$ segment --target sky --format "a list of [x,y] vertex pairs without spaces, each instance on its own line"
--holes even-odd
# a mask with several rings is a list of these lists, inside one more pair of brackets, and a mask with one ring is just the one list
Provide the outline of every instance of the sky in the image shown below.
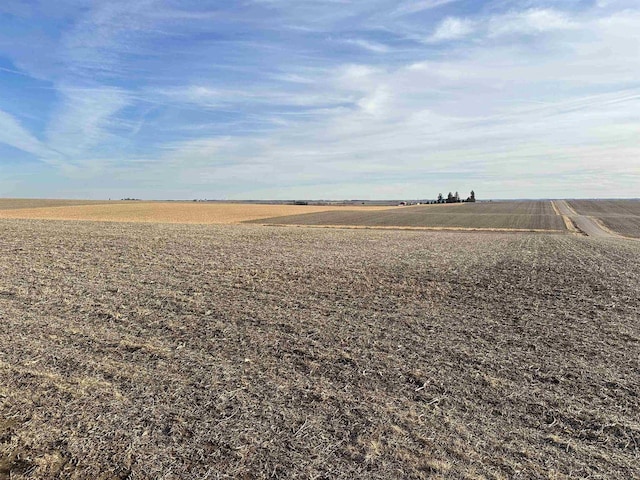
[[0,5],[0,197],[196,199],[422,199],[457,190],[464,198],[472,188],[479,198],[555,198],[640,197],[640,2],[636,0],[71,0],[1,0]]

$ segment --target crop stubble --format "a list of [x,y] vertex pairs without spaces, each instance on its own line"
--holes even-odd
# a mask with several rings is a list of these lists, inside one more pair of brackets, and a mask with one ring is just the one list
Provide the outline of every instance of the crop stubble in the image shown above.
[[242,226],[144,225],[0,220],[0,354],[0,475],[23,478],[349,478],[640,478],[639,456],[640,246],[634,242],[554,235],[295,229]]

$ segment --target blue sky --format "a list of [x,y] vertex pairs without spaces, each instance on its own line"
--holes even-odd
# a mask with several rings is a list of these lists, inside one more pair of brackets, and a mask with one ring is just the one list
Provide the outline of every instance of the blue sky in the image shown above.
[[636,0],[248,0],[231,2],[194,0],[3,0],[0,4],[0,196],[88,198],[302,198],[430,198],[439,192],[475,190],[480,198],[603,197],[638,197],[640,190],[640,3]]

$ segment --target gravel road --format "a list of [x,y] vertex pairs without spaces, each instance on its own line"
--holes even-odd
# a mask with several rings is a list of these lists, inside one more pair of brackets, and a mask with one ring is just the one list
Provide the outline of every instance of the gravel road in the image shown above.
[[608,231],[603,229],[598,223],[588,216],[580,215],[572,208],[569,205],[565,200],[555,200],[554,203],[561,215],[567,216],[573,220],[577,227],[587,235],[591,237],[615,237],[617,236]]

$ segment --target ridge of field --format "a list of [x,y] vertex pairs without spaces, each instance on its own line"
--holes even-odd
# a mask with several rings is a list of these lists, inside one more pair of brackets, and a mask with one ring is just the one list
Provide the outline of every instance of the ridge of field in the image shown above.
[[36,199],[14,198],[0,198],[0,210],[29,209],[35,208],[72,206],[89,205],[111,204],[128,203],[125,201],[99,200],[85,200],[63,199]]
[[0,210],[0,218],[12,219],[71,220],[89,221],[122,222],[165,223],[208,224],[230,224],[276,216],[328,211],[355,210],[376,211],[399,207],[379,206],[347,206],[245,204],[185,202],[118,202],[120,203],[95,204]]
[[265,219],[252,222],[279,225],[302,225],[392,227],[458,228],[532,230],[566,231],[566,226],[562,218],[555,214],[552,204],[547,201],[516,201],[508,202],[466,203],[447,206],[439,205],[424,205],[398,208],[390,210],[372,211],[352,211],[348,210],[316,213]]
[[640,238],[640,200],[568,200],[569,205],[579,214],[592,217],[599,221],[608,229],[620,235],[633,238]]
[[433,478],[639,478],[640,364],[640,244],[623,240],[554,235],[299,229],[260,227],[1,220],[0,247],[0,467],[11,479],[46,478],[134,478],[342,478],[346,479]]

